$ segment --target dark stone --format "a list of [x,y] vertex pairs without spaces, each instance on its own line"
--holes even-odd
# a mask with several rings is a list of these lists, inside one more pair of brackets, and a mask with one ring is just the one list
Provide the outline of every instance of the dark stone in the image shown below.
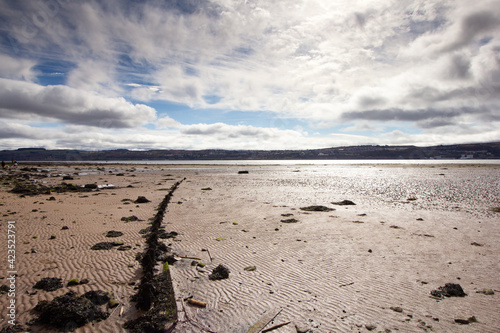
[[312,205],[314,206],[301,207],[300,209],[304,211],[311,211],[322,212],[326,212],[335,210],[336,209],[325,207],[326,206],[322,206]]
[[450,283],[446,283],[444,287],[442,286],[435,290],[431,290],[431,295],[437,297],[441,298],[446,297],[463,297],[467,295],[459,284]]
[[107,232],[106,237],[110,237],[114,238],[115,237],[119,237],[123,235],[123,233],[119,231],[116,231],[112,230]]
[[63,230],[67,230],[70,228],[68,226],[64,226],[60,229]]
[[97,189],[98,187],[98,185],[96,184],[86,184],[84,187],[84,188],[89,189]]
[[54,278],[46,277],[36,283],[33,287],[33,288],[37,289],[41,289],[47,291],[54,291],[58,289],[63,287],[62,280],[61,278]]
[[130,246],[121,246],[117,248],[117,250],[122,251],[130,250],[132,247]]
[[295,223],[300,222],[294,218],[290,218],[292,219],[285,219],[281,220],[281,222],[286,223]]
[[67,294],[54,298],[51,302],[45,301],[40,301],[34,309],[35,312],[39,313],[39,316],[34,323],[50,326],[65,331],[71,331],[86,324],[87,323],[95,320],[98,321],[103,320],[108,318],[109,314],[105,312],[101,311],[99,307],[86,298],[78,296],[75,292],[68,292]]
[[356,205],[355,203],[349,200],[342,200],[344,201],[336,202],[332,202],[332,204],[339,205]]
[[138,198],[133,202],[137,204],[140,203],[148,203],[151,201],[146,198],[147,197],[142,196],[138,196]]
[[64,176],[63,175],[63,180],[71,180],[75,179],[71,176],[68,175]]
[[80,284],[88,284],[89,282],[89,280],[87,279],[82,279],[80,282]]
[[220,265],[213,269],[212,274],[209,275],[209,279],[212,280],[216,280],[227,279],[229,276],[230,270],[226,267],[224,265],[220,264]]
[[250,172],[246,170],[241,170],[243,171],[238,171],[238,174],[247,174]]

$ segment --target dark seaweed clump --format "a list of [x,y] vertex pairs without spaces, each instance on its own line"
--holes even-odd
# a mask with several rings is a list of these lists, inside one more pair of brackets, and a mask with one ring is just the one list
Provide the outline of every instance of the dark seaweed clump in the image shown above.
[[334,208],[330,208],[323,206],[319,206],[315,205],[313,206],[301,207],[300,209],[304,211],[309,211],[326,212],[335,210]]
[[58,289],[63,287],[62,280],[61,278],[55,278],[45,277],[47,278],[43,278],[34,285],[33,288],[37,289],[41,289],[45,291],[54,291]]
[[467,295],[459,284],[450,283],[446,283],[444,287],[442,286],[435,290],[431,290],[431,295],[439,298],[448,297],[463,297]]
[[108,318],[109,314],[106,312],[101,311],[100,307],[84,296],[80,296],[71,291],[64,295],[55,298],[51,301],[40,301],[34,309],[34,311],[39,314],[34,323],[53,327],[65,331],[71,331],[88,323],[88,322],[104,320]]

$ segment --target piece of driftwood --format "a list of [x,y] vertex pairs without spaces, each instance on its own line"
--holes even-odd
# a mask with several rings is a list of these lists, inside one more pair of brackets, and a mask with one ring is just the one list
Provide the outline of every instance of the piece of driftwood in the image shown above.
[[207,306],[207,303],[202,301],[197,300],[190,298],[188,298],[187,301],[189,304],[199,307],[203,307],[203,308]]
[[277,310],[279,309],[276,308],[271,311],[266,312],[255,324],[248,329],[247,333],[258,333],[268,325],[274,318],[278,316],[282,309]]
[[269,328],[265,329],[261,331],[263,333],[272,331],[279,328],[287,325],[291,323],[290,321],[288,322],[287,322],[275,325]]

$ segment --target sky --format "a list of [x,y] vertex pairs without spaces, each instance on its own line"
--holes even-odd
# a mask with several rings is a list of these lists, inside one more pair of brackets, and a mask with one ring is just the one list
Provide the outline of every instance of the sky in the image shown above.
[[95,150],[114,149],[308,149],[358,145],[412,145],[423,146],[500,141],[500,0],[372,0],[95,0],[0,0],[0,150],[27,147]]

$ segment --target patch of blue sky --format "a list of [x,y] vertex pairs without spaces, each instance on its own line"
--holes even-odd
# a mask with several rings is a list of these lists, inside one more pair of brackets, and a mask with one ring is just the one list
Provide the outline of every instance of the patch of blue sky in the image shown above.
[[37,77],[38,81],[41,85],[61,85],[66,83],[67,79],[67,73],[76,67],[74,63],[68,61],[56,60],[58,61],[46,60],[44,61],[40,61],[33,69],[38,73]]

